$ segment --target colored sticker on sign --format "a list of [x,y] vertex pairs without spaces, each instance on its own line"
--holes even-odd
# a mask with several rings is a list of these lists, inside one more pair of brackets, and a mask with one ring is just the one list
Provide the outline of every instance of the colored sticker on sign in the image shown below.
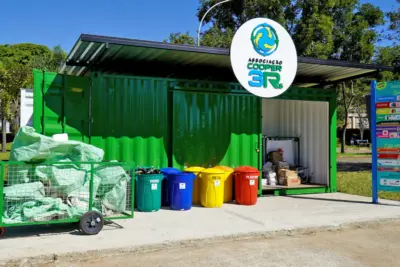
[[400,160],[378,160],[378,166],[400,166]]
[[400,114],[400,108],[380,108],[382,109],[377,109],[377,114],[383,114],[387,115],[392,114]]
[[375,203],[378,195],[376,190],[380,190],[400,192],[400,82],[387,82],[385,83],[375,83],[371,89],[374,96],[372,105],[374,117],[372,121],[376,123],[374,127],[375,129],[375,134],[373,166],[374,166],[373,173],[373,188],[375,188],[373,192]]
[[400,108],[400,102],[382,102],[380,103],[376,103],[376,107],[377,109],[384,108]]
[[380,96],[378,97],[377,97],[376,101],[379,102],[395,102],[400,101],[400,96]]
[[392,126],[386,126],[388,127],[382,126],[377,126],[376,129],[376,137],[383,138],[400,138],[400,127]]

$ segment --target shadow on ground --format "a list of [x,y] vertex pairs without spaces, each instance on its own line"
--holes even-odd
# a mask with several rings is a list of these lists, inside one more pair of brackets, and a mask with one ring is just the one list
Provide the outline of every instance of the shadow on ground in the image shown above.
[[[325,201],[332,202],[336,202],[349,203],[358,204],[377,205],[371,202],[365,201],[350,200],[342,199],[323,198],[316,196],[317,197],[307,196],[299,196],[293,195],[291,196],[286,196],[288,197],[301,200],[301,199],[308,200]],[[392,204],[390,203],[379,203],[378,205],[383,206],[390,206],[399,207],[400,209],[400,201],[397,205],[397,203]]]
[[0,239],[0,240],[7,239],[23,237],[34,236],[44,236],[64,234],[69,234],[73,232],[78,231],[78,223],[74,224],[63,224],[45,225],[27,226],[23,226],[7,227],[4,229],[4,233]]
[[338,162],[337,165],[337,170],[340,172],[354,172],[367,171],[371,171],[372,169],[372,165],[371,163],[359,162]]
[[[10,227],[4,228],[4,232],[0,239],[0,240],[7,239],[19,238],[23,237],[42,236],[47,236],[67,234],[74,235],[86,235],[81,231],[79,229],[79,223],[69,223],[67,224],[56,224],[44,225],[24,226],[20,226]],[[122,226],[112,221],[106,221],[102,231],[114,230],[123,228]]]

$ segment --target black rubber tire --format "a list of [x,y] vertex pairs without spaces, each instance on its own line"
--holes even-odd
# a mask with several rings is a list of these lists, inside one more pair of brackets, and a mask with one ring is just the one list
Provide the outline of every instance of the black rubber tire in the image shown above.
[[97,235],[103,228],[104,224],[104,220],[103,215],[98,212],[94,211],[90,211],[86,213],[80,218],[79,226],[80,230],[87,235]]

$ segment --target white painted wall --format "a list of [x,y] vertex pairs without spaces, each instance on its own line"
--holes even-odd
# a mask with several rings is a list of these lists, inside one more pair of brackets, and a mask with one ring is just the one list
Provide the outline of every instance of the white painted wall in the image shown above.
[[329,181],[329,106],[327,102],[302,101],[282,100],[263,99],[263,135],[272,136],[277,136],[286,137],[284,136],[300,137],[300,155],[301,165],[308,168],[313,177],[313,182],[328,185]]
[[[6,125],[6,133],[10,133],[11,126],[9,122],[7,120]],[[0,127],[1,129],[0,134],[1,132],[3,127],[1,118],[0,120]],[[0,104],[1,106],[1,102],[0,100]]]
[[[10,133],[10,124],[8,121],[6,124],[6,132],[9,133]],[[0,127],[2,130],[2,123],[0,119]]]
[[20,115],[20,127],[25,126],[33,126],[33,89],[21,89],[21,94]]

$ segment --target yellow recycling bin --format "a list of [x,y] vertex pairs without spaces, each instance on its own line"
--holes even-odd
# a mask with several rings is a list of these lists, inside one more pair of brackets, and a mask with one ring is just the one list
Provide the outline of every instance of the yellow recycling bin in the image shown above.
[[224,200],[224,182],[227,177],[224,170],[216,168],[211,168],[203,170],[199,175],[200,181],[201,182],[200,189],[200,201],[202,206],[209,208],[222,207]]
[[205,168],[201,167],[197,167],[189,167],[185,169],[184,168],[184,172],[191,172],[195,174],[197,176],[195,180],[194,179],[193,188],[192,203],[196,205],[199,205],[200,203],[200,182],[199,173]]
[[226,166],[218,166],[214,167],[220,169],[224,171],[226,176],[224,184],[224,203],[228,203],[233,201],[233,177],[234,169]]

